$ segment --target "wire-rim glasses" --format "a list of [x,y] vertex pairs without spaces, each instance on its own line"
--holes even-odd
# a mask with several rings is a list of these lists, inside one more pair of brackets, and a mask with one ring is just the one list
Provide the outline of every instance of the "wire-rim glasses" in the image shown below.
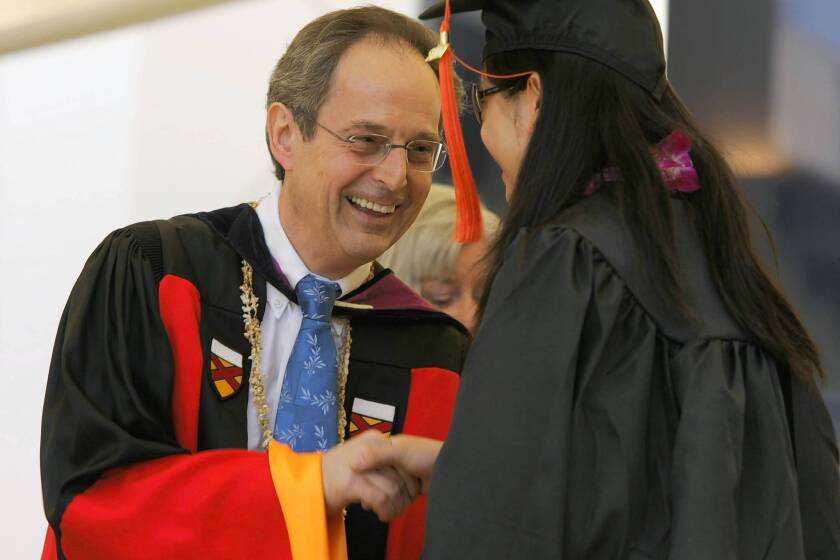
[[316,122],[318,126],[339,140],[346,144],[349,150],[356,158],[356,164],[368,166],[378,166],[387,158],[393,148],[403,148],[406,152],[407,167],[413,170],[430,173],[439,170],[444,164],[446,157],[446,147],[443,143],[430,140],[413,140],[403,145],[391,143],[387,136],[373,133],[360,133],[345,137],[323,125]]
[[486,97],[500,92],[517,88],[521,85],[521,80],[517,80],[515,83],[498,86],[492,86],[487,88],[481,89],[479,83],[474,82],[470,84],[470,96],[473,113],[479,125],[482,125],[482,102]]

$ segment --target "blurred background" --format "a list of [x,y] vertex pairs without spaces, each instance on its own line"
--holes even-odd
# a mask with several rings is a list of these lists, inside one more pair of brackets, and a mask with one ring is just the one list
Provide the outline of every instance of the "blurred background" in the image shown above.
[[[359,2],[325,0],[0,0],[0,352],[5,390],[0,391],[0,475],[6,482],[0,513],[0,540],[5,558],[35,558],[40,552],[45,527],[40,498],[38,447],[41,407],[54,334],[65,300],[88,254],[109,231],[131,222],[220,207],[259,197],[271,188],[273,177],[263,135],[264,99],[269,73],[295,32],[318,15]],[[840,425],[840,32],[840,3],[835,0],[653,0],[667,37],[671,79],[708,132],[725,149],[752,201],[767,223],[778,245],[778,276],[820,344],[830,376],[823,390]],[[482,149],[472,114],[463,118],[473,168],[486,205],[503,214],[504,198],[497,168]],[[484,36],[477,16],[456,15],[454,46],[469,62],[478,63]],[[424,0],[373,0],[377,4],[415,16],[429,3]]]

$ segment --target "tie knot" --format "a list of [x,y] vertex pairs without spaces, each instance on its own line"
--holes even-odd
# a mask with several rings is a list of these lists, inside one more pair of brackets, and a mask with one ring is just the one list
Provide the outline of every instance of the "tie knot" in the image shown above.
[[336,283],[320,279],[310,274],[300,280],[296,287],[296,293],[305,319],[328,322],[330,319],[335,300],[341,292],[340,286]]

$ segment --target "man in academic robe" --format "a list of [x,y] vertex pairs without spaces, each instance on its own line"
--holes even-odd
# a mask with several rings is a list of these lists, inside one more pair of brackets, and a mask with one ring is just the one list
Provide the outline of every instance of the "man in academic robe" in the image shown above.
[[435,64],[423,60],[437,38],[421,25],[388,10],[371,7],[329,13],[306,26],[293,41],[271,75],[267,104],[266,138],[280,184],[258,203],[132,225],[111,233],[91,255],[71,294],[59,326],[46,392],[42,429],[41,467],[45,512],[50,525],[44,558],[332,558],[418,558],[423,537],[423,497],[415,500],[428,473],[402,467],[359,468],[368,449],[386,445],[432,459],[447,431],[468,339],[463,326],[430,306],[374,260],[400,237],[418,214],[445,154],[439,135],[440,103]]

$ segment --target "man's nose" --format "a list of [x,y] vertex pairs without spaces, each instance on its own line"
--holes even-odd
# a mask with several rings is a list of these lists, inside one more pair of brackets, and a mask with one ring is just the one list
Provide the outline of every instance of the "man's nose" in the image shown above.
[[390,150],[387,156],[374,170],[374,177],[381,182],[393,190],[404,187],[407,183],[407,152],[405,148],[401,147],[395,147]]

